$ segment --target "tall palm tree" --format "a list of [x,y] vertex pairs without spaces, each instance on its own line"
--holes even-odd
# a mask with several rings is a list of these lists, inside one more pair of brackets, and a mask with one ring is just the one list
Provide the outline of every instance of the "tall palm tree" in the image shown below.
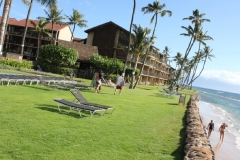
[[71,40],[73,40],[73,36],[75,29],[75,27],[76,25],[81,28],[83,27],[87,27],[86,23],[89,22],[83,19],[84,18],[84,14],[82,14],[77,10],[73,9],[73,15],[69,16],[65,16],[69,19],[69,22],[66,22],[70,25],[73,25],[73,30],[71,38]]
[[52,40],[54,39],[53,32],[54,24],[62,24],[62,20],[65,18],[62,16],[61,17],[62,10],[60,11],[57,6],[57,5],[53,6],[49,6],[49,10],[47,11],[48,10],[44,10],[46,15],[48,16],[46,17],[38,17],[38,19],[44,18],[48,21],[51,22],[51,28]]
[[30,21],[30,22],[34,27],[34,29],[32,31],[37,33],[38,35],[38,45],[37,54],[37,58],[39,55],[40,44],[41,38],[42,36],[46,36],[51,37],[51,35],[49,31],[49,30],[46,29],[47,24],[49,23],[45,18],[41,18],[39,21],[39,22],[37,25],[34,21]]
[[[154,28],[152,34],[152,38],[155,38],[155,32],[157,24],[158,16],[159,14],[162,17],[164,17],[167,13],[170,17],[172,14],[173,13],[169,10],[163,10],[166,6],[165,4],[161,5],[159,1],[157,0],[152,3],[154,4],[149,4],[145,7],[142,8],[142,12],[144,12],[144,14],[149,13],[153,13],[153,15],[150,21],[150,23],[153,23],[154,19],[155,21]],[[140,79],[140,77],[142,73],[148,54],[146,53],[144,57],[142,68],[141,68],[139,77],[137,81],[136,82],[137,84]],[[148,50],[145,51],[148,52]]]
[[3,46],[4,38],[7,25],[7,23],[8,19],[11,6],[12,2],[12,0],[5,0],[4,6],[3,13],[1,21],[0,32],[0,55],[2,54],[2,50]]
[[149,4],[145,7],[142,8],[142,12],[144,12],[144,14],[149,13],[154,13],[150,21],[151,24],[155,19],[155,23],[152,35],[153,37],[156,29],[158,17],[159,14],[162,17],[164,17],[167,13],[170,17],[172,14],[173,13],[169,10],[163,10],[166,6],[165,4],[161,5],[159,1],[157,0],[152,3],[154,4]]
[[129,38],[128,39],[129,41],[127,50],[126,57],[123,70],[123,76],[125,76],[125,72],[127,67],[127,62],[130,49],[131,40],[132,30],[133,23],[135,11],[136,5],[136,0],[133,0],[134,4],[133,5],[133,9],[131,19],[129,33]]
[[[146,50],[154,43],[154,39],[153,38],[149,38],[148,36],[151,31],[151,29],[147,28],[142,28],[140,25],[138,26],[134,24],[133,25],[133,36],[132,45],[131,43],[129,53],[133,54],[135,59],[134,69],[134,73],[136,70],[138,61],[140,57],[144,56],[145,53],[146,55]],[[133,83],[134,75],[132,75],[132,80],[129,88],[133,89]]]
[[201,15],[197,9],[193,11],[193,15],[188,17],[189,18],[183,18],[183,20],[190,20],[194,25],[194,27],[188,26],[188,28],[183,26],[181,27],[186,30],[187,30],[188,33],[186,34],[180,34],[186,36],[190,36],[191,38],[188,46],[185,53],[183,60],[183,62],[179,71],[176,77],[176,81],[175,82],[176,84],[181,74],[183,68],[185,64],[185,62],[190,52],[193,45],[198,38],[200,32],[202,32],[202,23],[206,21],[209,22],[211,21],[208,19],[204,19],[203,16],[207,14],[205,13],[201,13]]
[[[27,0],[22,0],[24,4],[28,5],[29,6],[28,13],[26,18],[25,27],[22,40],[21,49],[21,55],[23,55],[24,47],[25,39],[27,31],[29,18],[31,11],[32,5],[33,7],[33,1],[35,0],[31,0],[30,2]],[[48,7],[55,6],[57,4],[57,0],[36,0],[36,1],[41,3],[42,5],[46,5],[47,7],[50,6]]]

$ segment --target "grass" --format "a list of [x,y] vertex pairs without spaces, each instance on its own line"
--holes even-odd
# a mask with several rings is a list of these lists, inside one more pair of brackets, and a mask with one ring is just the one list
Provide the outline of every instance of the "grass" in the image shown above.
[[[186,108],[183,104],[178,104],[178,98],[169,99],[163,97],[161,93],[152,86],[140,86],[134,90],[129,89],[125,87],[121,95],[113,95],[114,89],[109,87],[103,87],[101,93],[95,94],[93,90],[81,92],[88,101],[114,106],[117,109],[111,114],[106,114],[101,117],[97,115],[90,118],[89,114],[84,114],[84,118],[81,118],[78,113],[74,111],[68,114],[58,113],[57,104],[52,98],[63,98],[70,101],[74,99],[70,92],[65,90],[49,90],[43,87],[29,86],[11,86],[0,86],[0,102],[1,106],[0,113],[0,124],[1,128],[0,137],[0,159],[22,159],[26,160],[31,159],[90,159],[103,160],[122,159],[134,159],[138,160],[143,159],[167,159],[183,159],[184,155],[183,151],[185,136],[185,114]],[[80,80],[89,85],[91,81],[82,79]]]

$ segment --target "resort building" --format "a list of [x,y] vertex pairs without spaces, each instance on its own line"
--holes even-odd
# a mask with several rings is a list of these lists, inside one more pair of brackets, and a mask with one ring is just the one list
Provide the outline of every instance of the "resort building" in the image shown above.
[[[128,45],[128,41],[129,31],[116,24],[111,21],[106,23],[96,26],[85,31],[88,35],[86,42],[87,45],[91,45],[99,47],[98,48],[98,53],[103,56],[106,56],[112,58],[116,58],[121,60],[125,62],[126,58],[126,51],[123,50],[121,46],[126,46]],[[157,54],[149,55],[146,60],[142,74],[139,83],[142,84],[161,85],[165,82],[171,79],[171,75],[174,69],[169,65],[167,63],[167,58],[165,55],[161,54],[159,50],[155,47],[154,47],[157,52],[158,50]],[[128,66],[133,66],[134,64],[134,56],[133,58],[130,54],[128,58],[127,56],[127,62]],[[140,58],[138,62],[137,67],[140,70],[143,64],[143,58]]]
[[[5,39],[4,43],[3,50],[6,54],[6,57],[13,57],[16,59],[26,59],[28,60],[35,61],[37,57],[38,53],[37,54],[38,48],[38,33],[30,31],[35,27],[29,22],[32,21],[36,24],[38,24],[39,20],[29,20],[28,23],[28,29],[26,35],[24,46],[24,51],[22,57],[21,54],[22,42],[26,19],[18,20],[14,18],[9,18],[8,20],[8,24],[5,35]],[[59,25],[61,24],[54,24],[53,27],[53,37],[41,37],[40,46],[47,44],[50,44],[52,39],[57,40],[71,41],[71,38],[72,32],[69,26],[70,25],[65,24]],[[50,22],[46,27],[46,29],[49,29],[50,34],[52,29],[52,25]]]

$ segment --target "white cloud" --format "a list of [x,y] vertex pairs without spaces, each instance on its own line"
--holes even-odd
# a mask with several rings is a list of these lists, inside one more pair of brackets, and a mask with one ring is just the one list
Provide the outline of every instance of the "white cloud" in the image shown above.
[[240,72],[232,72],[224,70],[204,70],[201,75],[202,78],[208,79],[212,79],[223,82],[234,85],[240,85]]

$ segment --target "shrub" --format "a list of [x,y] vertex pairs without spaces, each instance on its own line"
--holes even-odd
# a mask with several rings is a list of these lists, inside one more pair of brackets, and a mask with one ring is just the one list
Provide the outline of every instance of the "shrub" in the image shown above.
[[77,50],[70,48],[62,46],[56,46],[52,44],[48,44],[50,45],[46,45],[41,48],[41,52],[40,56],[43,62],[57,66],[63,66],[74,65],[78,58],[78,54]]
[[0,63],[3,67],[5,65],[16,68],[20,68],[31,69],[33,66],[32,62],[23,60],[24,61],[19,61],[8,58],[0,58]]
[[89,62],[96,68],[102,69],[102,70],[106,71],[107,74],[111,74],[120,72],[122,69],[124,65],[122,61],[115,58],[111,58],[100,56],[102,55],[95,54],[89,57]]

